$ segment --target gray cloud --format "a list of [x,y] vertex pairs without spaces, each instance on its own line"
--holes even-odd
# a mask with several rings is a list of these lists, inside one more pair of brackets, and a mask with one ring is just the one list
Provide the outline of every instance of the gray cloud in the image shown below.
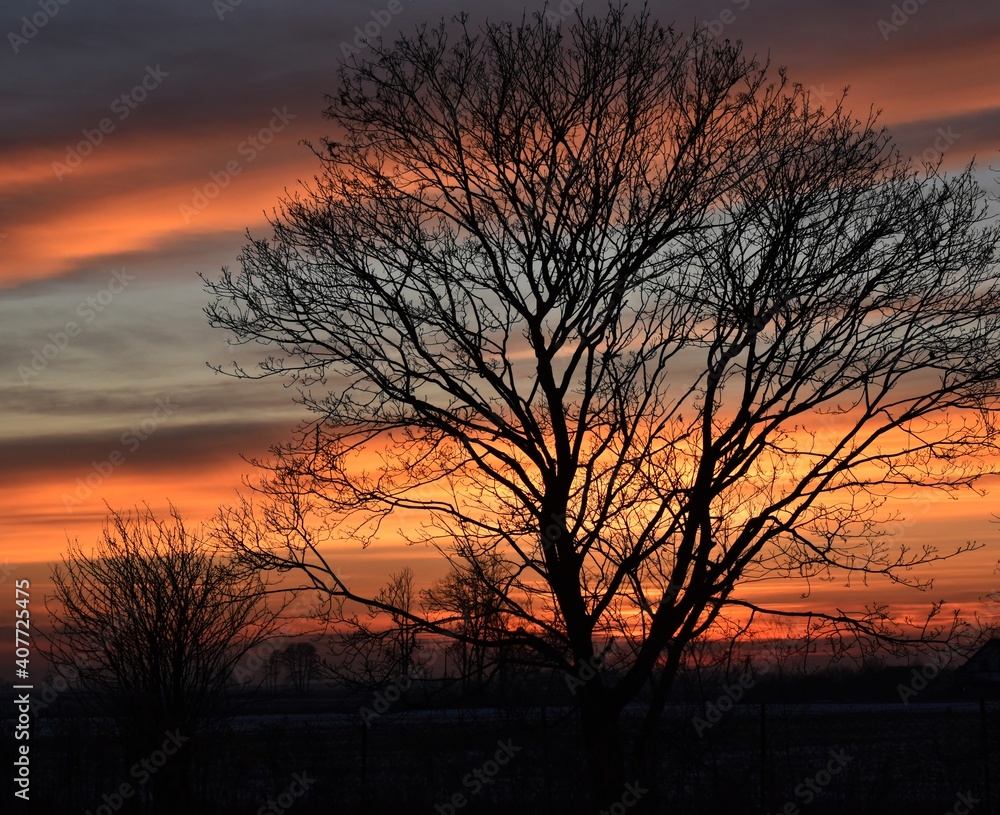
[[94,462],[105,462],[116,450],[122,455],[129,477],[151,473],[172,473],[183,479],[184,471],[199,470],[220,464],[231,466],[240,454],[251,456],[265,455],[269,446],[291,437],[289,425],[279,422],[249,421],[191,425],[173,424],[169,418],[143,439],[140,421],[119,432],[58,433],[44,434],[46,423],[39,421],[38,436],[0,440],[0,458],[6,465],[0,469],[0,484],[8,486],[22,484],[28,479],[41,482],[64,482],[68,489],[76,477],[87,477]]

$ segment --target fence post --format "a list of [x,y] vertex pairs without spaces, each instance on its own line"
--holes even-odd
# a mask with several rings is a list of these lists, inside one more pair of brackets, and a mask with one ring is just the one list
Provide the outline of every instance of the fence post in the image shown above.
[[368,798],[367,795],[367,763],[368,741],[368,720],[362,715],[361,754],[361,765],[360,776],[361,796],[362,810],[367,811]]
[[759,706],[760,754],[760,805],[762,814],[767,812],[768,805],[767,798],[767,744],[766,721],[766,702],[762,700]]
[[980,719],[982,766],[982,777],[984,801],[986,810],[990,815],[994,812],[991,800],[990,754],[986,699],[983,695],[980,699]]

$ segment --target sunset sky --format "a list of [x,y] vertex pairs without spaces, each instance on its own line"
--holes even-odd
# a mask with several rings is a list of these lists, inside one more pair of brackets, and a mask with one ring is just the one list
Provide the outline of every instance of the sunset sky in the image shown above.
[[[205,363],[225,364],[234,358],[223,333],[209,327],[202,310],[209,300],[196,273],[213,277],[236,260],[247,231],[266,235],[266,217],[284,193],[315,174],[318,164],[302,140],[318,141],[327,132],[323,94],[335,91],[337,63],[366,24],[387,38],[468,9],[475,25],[485,19],[478,3],[405,1],[278,2],[274,0],[68,1],[50,18],[36,0],[11,0],[0,11],[2,114],[0,118],[0,454],[0,559],[39,581],[70,538],[94,542],[107,508],[148,502],[159,511],[171,500],[191,523],[208,520],[220,505],[232,502],[249,465],[241,456],[258,456],[286,436],[303,413],[280,383],[236,380],[214,374]],[[975,157],[981,183],[1000,194],[992,167],[1000,166],[1000,5],[982,2],[794,2],[787,0],[650,3],[658,17],[688,29],[695,19],[710,21],[717,36],[740,40],[826,100],[850,85],[849,104],[860,117],[876,107],[904,154],[935,159],[942,152],[946,169],[960,169]],[[961,501],[915,501],[899,528],[901,540],[950,548],[974,538],[985,549],[934,569],[934,596],[913,598],[874,584],[845,592],[840,583],[824,587],[820,602],[854,608],[886,597],[904,603],[941,599],[966,607],[999,586],[1000,528],[990,523],[997,499],[969,496]],[[355,573],[381,578],[399,562],[400,548],[392,546],[357,557]],[[487,5],[491,20],[518,18],[543,6],[495,0]],[[585,1],[584,11],[603,13],[604,5]]]

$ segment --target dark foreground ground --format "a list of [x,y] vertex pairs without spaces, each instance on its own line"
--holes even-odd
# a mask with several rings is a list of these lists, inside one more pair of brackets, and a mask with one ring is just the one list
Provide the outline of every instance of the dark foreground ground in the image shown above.
[[[183,745],[192,766],[192,790],[181,813],[323,815],[449,813],[587,813],[578,732],[572,709],[556,706],[388,711],[365,728],[358,713],[326,714],[321,700],[306,700],[263,714],[236,718],[224,729],[192,738]],[[983,717],[978,701],[836,704],[768,703],[740,704],[708,721],[704,704],[672,705],[664,719],[657,769],[636,778],[639,804],[630,793],[607,812],[819,815],[823,813],[934,815],[994,812],[1000,797],[1000,702],[987,703]],[[106,722],[80,716],[40,716],[32,740],[32,803],[24,808],[8,791],[0,811],[92,815],[156,811],[141,799],[152,786],[140,764],[143,756],[126,756]],[[4,721],[4,744],[13,745],[9,719]]]

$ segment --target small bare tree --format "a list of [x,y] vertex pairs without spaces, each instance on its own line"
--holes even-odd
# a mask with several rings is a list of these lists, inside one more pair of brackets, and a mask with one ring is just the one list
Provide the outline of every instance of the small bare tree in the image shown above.
[[511,576],[504,561],[496,555],[489,557],[464,559],[453,557],[451,567],[446,576],[421,593],[424,608],[435,623],[449,627],[452,641],[447,650],[455,657],[464,690],[483,687],[508,658],[506,641],[510,638],[509,621],[503,588]]
[[401,677],[411,677],[422,672],[426,659],[420,653],[422,646],[418,636],[422,628],[415,621],[417,595],[413,584],[414,576],[412,569],[407,567],[397,573],[392,574],[368,607],[366,617],[347,612],[343,600],[334,606],[328,620],[336,630],[331,639],[331,658],[329,669],[332,675],[347,686],[370,688]]
[[[70,544],[61,564],[52,569],[53,594],[45,599],[52,624],[47,654],[55,665],[72,665],[79,689],[119,724],[126,747],[134,757],[149,754],[171,732],[188,741],[223,712],[227,685],[238,662],[251,649],[274,632],[278,611],[265,603],[266,584],[261,576],[234,569],[197,534],[189,532],[173,507],[167,520],[157,518],[148,506],[131,512],[111,512],[97,546],[87,553],[78,542]],[[153,778],[158,805],[165,807],[184,799],[188,750],[183,750]]]
[[307,691],[312,681],[319,675],[321,667],[321,661],[314,644],[306,642],[291,643],[280,652],[280,662],[287,672],[289,680],[295,692],[301,694]]

